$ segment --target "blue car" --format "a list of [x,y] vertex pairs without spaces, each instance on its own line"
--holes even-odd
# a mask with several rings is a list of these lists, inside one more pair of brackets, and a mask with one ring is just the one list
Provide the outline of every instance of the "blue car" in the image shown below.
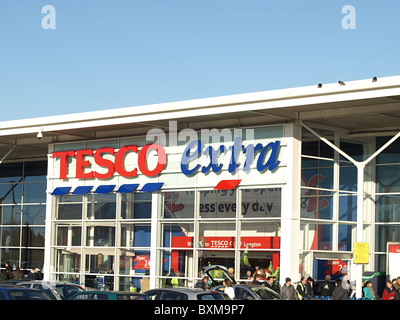
[[37,289],[27,288],[17,286],[13,285],[0,285],[0,300],[52,300],[47,294],[42,291]]

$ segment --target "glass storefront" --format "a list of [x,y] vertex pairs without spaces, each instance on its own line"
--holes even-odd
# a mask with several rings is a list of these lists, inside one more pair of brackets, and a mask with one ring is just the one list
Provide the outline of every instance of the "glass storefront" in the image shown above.
[[[354,165],[329,146],[307,130],[303,128],[302,142],[301,201],[301,227],[300,238],[301,248],[300,257],[301,262],[300,270],[303,275],[310,275],[315,278],[320,277],[314,267],[318,258],[323,257],[351,260],[352,256],[352,243],[355,242],[357,214],[357,170]],[[351,140],[341,137],[339,132],[317,129],[318,133],[327,139],[356,160],[362,160],[367,146],[366,142]]]
[[[54,268],[52,272],[56,279],[79,282],[88,287],[103,288],[112,280],[116,290],[128,290],[132,285],[140,289],[150,274],[151,233],[156,232],[160,236],[156,259],[158,286],[169,286],[173,278],[177,278],[180,285],[191,286],[198,278],[202,267],[212,264],[224,265],[228,268],[237,269],[237,277],[243,280],[247,279],[246,273],[249,269],[253,273],[256,268],[275,271],[279,266],[281,188],[260,188],[256,189],[186,191],[168,191],[160,194],[162,206],[159,212],[155,231],[152,229],[151,212],[153,198],[151,193],[108,194],[95,200],[93,195],[69,196],[57,196],[54,225],[55,229],[55,245],[53,249]],[[237,236],[240,240],[236,244]]]
[[0,215],[1,219],[0,226],[0,249],[1,268],[5,268],[5,262],[9,261],[13,268],[18,267],[25,271],[34,268],[43,269],[45,238],[46,195],[47,179],[47,161],[38,161],[36,162],[2,163],[0,167]]

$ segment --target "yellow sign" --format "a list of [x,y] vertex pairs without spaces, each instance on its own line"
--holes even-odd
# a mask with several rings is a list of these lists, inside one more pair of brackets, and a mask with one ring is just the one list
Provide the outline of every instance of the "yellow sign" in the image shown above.
[[369,243],[367,242],[357,242],[359,243],[354,243],[354,252],[353,259],[354,263],[359,264],[368,264],[369,260]]

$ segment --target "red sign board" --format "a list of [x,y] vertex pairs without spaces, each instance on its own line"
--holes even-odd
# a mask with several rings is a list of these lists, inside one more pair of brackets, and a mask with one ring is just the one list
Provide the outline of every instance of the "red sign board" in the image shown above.
[[[240,249],[246,249],[247,247],[251,249],[278,249],[280,246],[280,237],[241,237]],[[235,241],[235,237],[204,237],[204,249],[234,249],[236,245]],[[179,248],[193,248],[193,237],[177,236],[172,238],[172,247]]]
[[391,253],[400,253],[400,244],[388,244],[388,252]]

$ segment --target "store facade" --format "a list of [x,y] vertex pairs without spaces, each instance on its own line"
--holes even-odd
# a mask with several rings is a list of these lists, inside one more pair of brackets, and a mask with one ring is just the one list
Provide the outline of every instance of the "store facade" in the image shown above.
[[245,279],[247,270],[254,272],[255,266],[276,271],[280,267],[282,234],[289,223],[282,223],[282,217],[290,217],[291,212],[283,212],[287,206],[281,201],[284,197],[291,198],[292,190],[287,190],[286,175],[291,168],[287,164],[288,148],[291,148],[293,124],[274,126],[197,131],[184,129],[173,137],[169,134],[165,135],[167,143],[151,143],[152,138],[160,141],[161,132],[150,132],[144,137],[138,137],[51,145],[48,167],[48,190],[52,190],[50,199],[51,207],[50,266],[50,276],[82,282],[92,287],[99,276],[111,270],[118,289],[126,290],[132,283],[140,288],[148,277],[150,286],[161,286],[172,277],[171,272],[178,277],[181,284],[192,286],[199,276],[202,268],[210,264],[218,264],[234,268],[236,278]]
[[[199,279],[202,267],[212,264],[233,268],[235,279],[247,280],[247,270],[261,269],[278,274],[279,281],[289,276],[296,281],[303,275],[321,279],[326,273],[338,276],[364,271],[387,272],[388,244],[400,241],[400,220],[398,213],[400,141],[396,137],[400,89],[400,78],[380,78],[377,84],[364,80],[341,86],[308,87],[165,104],[19,121],[4,122],[0,131],[2,210],[1,263],[9,261],[25,270],[43,266],[45,279],[79,282],[89,287],[105,287],[126,291],[132,286],[142,289],[165,286],[175,277],[180,285],[191,286]],[[361,266],[353,264],[354,242],[369,243],[369,261]],[[363,168],[362,195],[360,203],[358,164],[376,154]],[[36,138],[39,131],[44,138]]]

